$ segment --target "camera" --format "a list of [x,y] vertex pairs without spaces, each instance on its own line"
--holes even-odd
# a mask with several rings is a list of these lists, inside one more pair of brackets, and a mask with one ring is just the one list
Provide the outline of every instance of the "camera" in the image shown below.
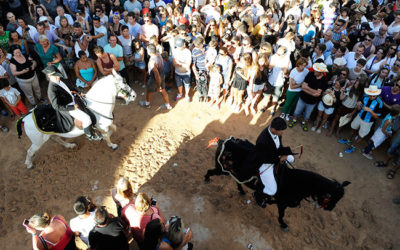
[[150,206],[151,205],[152,206],[156,206],[157,200],[152,197],[151,200]]
[[79,36],[77,34],[73,34],[72,37],[72,42],[74,42],[75,43],[78,39],[79,41]]

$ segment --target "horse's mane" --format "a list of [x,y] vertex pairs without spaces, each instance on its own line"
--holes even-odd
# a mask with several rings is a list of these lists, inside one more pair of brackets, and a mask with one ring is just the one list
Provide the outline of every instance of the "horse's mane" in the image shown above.
[[113,75],[109,75],[105,77],[104,77],[99,80],[95,81],[91,89],[90,89],[86,95],[89,98],[97,100],[101,100],[103,102],[113,102],[115,97],[117,93],[117,90],[114,77]]

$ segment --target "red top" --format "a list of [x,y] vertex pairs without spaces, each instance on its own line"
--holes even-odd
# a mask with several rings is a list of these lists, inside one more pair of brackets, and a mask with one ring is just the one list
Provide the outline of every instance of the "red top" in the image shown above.
[[153,214],[151,215],[145,215],[140,213],[135,209],[135,205],[134,204],[130,204],[126,206],[125,206],[122,211],[122,216],[126,218],[130,225],[130,227],[135,239],[139,242],[143,242],[144,240],[144,233],[147,223],[154,219],[158,219],[162,220],[160,216],[159,217],[159,212],[157,207],[150,207],[152,210]]
[[[62,222],[62,223],[66,229],[66,231],[60,240],[56,243],[51,242],[45,239],[45,236],[42,231],[39,236],[41,236],[47,244],[48,245],[48,249],[57,250],[63,250],[69,243],[73,237],[73,235],[74,235],[72,231],[63,220],[56,216],[54,217],[53,217],[52,221],[55,220]],[[40,239],[36,236],[38,241],[40,241]]]

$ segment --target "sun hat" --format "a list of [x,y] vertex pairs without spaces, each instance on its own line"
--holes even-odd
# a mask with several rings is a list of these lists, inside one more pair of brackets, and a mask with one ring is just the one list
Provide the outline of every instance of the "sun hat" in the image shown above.
[[378,96],[381,92],[383,90],[379,89],[378,88],[376,85],[371,85],[367,88],[364,88],[365,95],[366,94],[372,96]]
[[48,21],[48,20],[47,16],[41,16],[38,21],[38,23],[46,21]]
[[334,101],[333,96],[330,94],[326,94],[322,97],[322,101],[325,105],[329,106],[332,106]]
[[333,64],[335,64],[339,66],[343,66],[346,65],[346,62],[344,58],[336,58],[333,62]]
[[362,6],[360,7],[354,11],[361,13],[365,15],[367,12],[367,11],[366,7]]
[[321,72],[328,72],[327,66],[323,63],[314,63],[313,67],[314,71]]
[[351,115],[350,118],[347,114],[342,116],[341,116],[339,120],[339,125],[337,126],[342,127],[349,123],[352,119]]

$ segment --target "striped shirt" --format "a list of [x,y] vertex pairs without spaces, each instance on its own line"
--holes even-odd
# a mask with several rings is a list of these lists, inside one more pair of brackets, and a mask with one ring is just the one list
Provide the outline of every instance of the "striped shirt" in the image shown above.
[[[376,99],[372,100],[366,95],[365,95],[362,100],[362,103],[364,107],[368,107],[369,108],[375,113],[379,116],[381,115],[383,107],[383,103],[379,96]],[[375,120],[372,116],[370,112],[364,111],[362,108],[361,110],[358,115],[359,115],[362,120],[369,123],[369,122],[373,122]]]
[[195,64],[198,71],[206,71],[206,54],[203,50],[196,48],[195,47],[192,51],[192,62]]

